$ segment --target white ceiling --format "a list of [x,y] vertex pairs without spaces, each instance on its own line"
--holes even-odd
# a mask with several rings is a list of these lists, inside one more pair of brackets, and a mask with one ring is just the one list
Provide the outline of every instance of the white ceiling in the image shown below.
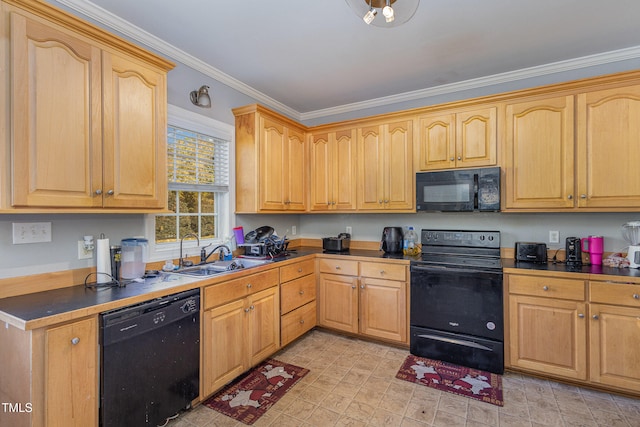
[[612,61],[640,57],[640,0],[422,0],[414,17],[402,26],[388,29],[368,26],[350,9],[345,0],[91,0],[56,0],[61,4],[76,10],[161,52],[267,104],[276,105],[297,117],[312,118],[359,106],[389,103],[421,97],[433,90],[443,91],[462,85],[480,85],[494,83],[498,77],[509,80]]

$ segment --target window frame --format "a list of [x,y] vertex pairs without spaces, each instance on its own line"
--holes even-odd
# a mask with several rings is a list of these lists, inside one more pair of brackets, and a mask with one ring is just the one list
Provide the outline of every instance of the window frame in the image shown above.
[[[235,130],[234,126],[170,104],[167,109],[167,128],[171,125],[210,136],[230,141],[229,152],[229,193],[217,197],[218,218],[219,238],[200,240],[200,247],[213,244],[229,243],[232,239],[235,222],[235,216],[232,208],[235,204]],[[149,237],[149,261],[159,261],[179,258],[180,242],[156,244],[155,239],[155,222],[156,214],[146,214],[144,219],[145,235]],[[189,244],[185,243],[183,250],[189,256],[199,255],[199,249],[195,248],[195,241],[189,240]]]

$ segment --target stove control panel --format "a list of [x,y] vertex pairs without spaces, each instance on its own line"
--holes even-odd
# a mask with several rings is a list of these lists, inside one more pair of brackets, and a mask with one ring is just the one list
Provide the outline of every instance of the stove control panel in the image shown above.
[[422,245],[439,246],[483,247],[488,248],[500,248],[500,231],[475,231],[453,230],[433,230],[423,229],[421,232],[421,241]]

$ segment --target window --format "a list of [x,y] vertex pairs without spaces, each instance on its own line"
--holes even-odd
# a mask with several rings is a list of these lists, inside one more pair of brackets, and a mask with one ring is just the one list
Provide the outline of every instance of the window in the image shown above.
[[152,215],[146,222],[147,236],[155,236],[150,241],[152,259],[176,258],[181,238],[196,240],[190,234],[198,236],[200,240],[200,246],[228,241],[231,234],[230,195],[230,156],[232,141],[233,127],[177,107],[169,106],[167,137],[167,149],[168,209],[172,212]]

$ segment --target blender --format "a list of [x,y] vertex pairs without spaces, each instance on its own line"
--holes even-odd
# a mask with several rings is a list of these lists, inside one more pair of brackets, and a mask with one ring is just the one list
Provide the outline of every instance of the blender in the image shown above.
[[627,223],[622,226],[623,230],[622,231],[623,236],[630,244],[628,250],[627,259],[629,260],[631,268],[640,268],[640,221],[632,221]]

